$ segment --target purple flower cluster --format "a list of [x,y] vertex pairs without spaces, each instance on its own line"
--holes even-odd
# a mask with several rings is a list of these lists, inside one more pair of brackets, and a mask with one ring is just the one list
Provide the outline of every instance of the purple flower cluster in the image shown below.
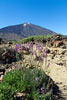
[[41,88],[41,92],[44,96],[45,91],[44,87]]
[[15,50],[18,52],[20,45],[18,44],[15,45]]
[[47,68],[50,66],[50,63],[48,63]]
[[29,48],[33,56],[33,43],[32,42],[29,44]]
[[24,45],[22,45],[21,48],[23,51],[25,49]]
[[25,50],[27,48],[23,45],[17,44],[15,45],[15,49],[18,53],[19,50]]
[[48,51],[47,47],[45,50],[46,55],[47,57]]
[[31,48],[33,48],[33,43],[31,42],[29,46]]
[[40,53],[42,52],[42,46],[39,44],[37,44],[37,47]]
[[40,83],[40,81],[39,77],[36,77],[37,84],[38,83]]
[[[45,91],[44,87],[40,87],[42,88],[40,89],[42,94],[43,96],[45,92]],[[40,81],[39,77],[36,77],[36,81],[39,85]]]
[[29,46],[30,49],[33,50],[33,43],[31,42]]

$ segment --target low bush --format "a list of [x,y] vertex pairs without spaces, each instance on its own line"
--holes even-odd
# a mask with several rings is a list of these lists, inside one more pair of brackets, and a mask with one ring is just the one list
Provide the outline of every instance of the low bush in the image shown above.
[[44,39],[50,38],[51,36],[52,35],[48,35],[44,36],[33,36],[25,38],[17,42],[20,43],[27,43],[32,41],[33,43],[34,40],[41,41]]
[[[26,93],[26,98],[27,96],[28,100],[52,100],[53,88],[53,87],[49,81],[51,79],[41,70],[39,70],[35,68],[33,69],[24,69],[24,68],[21,70],[13,70],[10,72],[8,72],[8,74],[4,76],[3,80],[0,84],[0,100],[17,100],[17,97],[15,96],[18,92],[22,93]],[[21,99],[19,100],[22,100],[22,96]]]

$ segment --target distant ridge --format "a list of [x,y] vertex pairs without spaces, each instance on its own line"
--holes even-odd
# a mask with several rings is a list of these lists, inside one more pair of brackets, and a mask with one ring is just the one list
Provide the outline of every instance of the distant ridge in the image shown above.
[[32,36],[45,35],[52,35],[56,32],[54,32],[45,28],[40,27],[40,26],[29,23],[26,23],[22,24],[16,25],[5,27],[0,29],[0,37],[1,37],[6,40],[17,40],[27,37]]

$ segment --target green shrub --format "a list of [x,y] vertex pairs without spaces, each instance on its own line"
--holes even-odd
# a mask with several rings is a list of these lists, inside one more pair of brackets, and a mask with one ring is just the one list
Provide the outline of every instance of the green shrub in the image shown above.
[[47,36],[41,35],[43,36],[33,36],[25,38],[17,42],[20,43],[25,43],[30,42],[35,40],[40,41],[43,39],[50,38],[52,36],[50,35],[45,35]]
[[[16,100],[16,96],[15,98],[16,93],[21,92],[27,93],[26,94],[26,95],[28,99],[29,100],[33,99],[34,100],[52,100],[52,88],[48,89],[50,88],[46,88],[49,87],[48,80],[49,82],[49,78],[42,70],[34,69],[22,69],[21,71],[19,70],[13,70],[6,75],[5,75],[1,84],[0,85],[0,100]],[[45,88],[45,92],[43,95],[41,92],[41,87],[44,87]],[[36,81],[36,77],[38,77],[40,81],[38,82]]]

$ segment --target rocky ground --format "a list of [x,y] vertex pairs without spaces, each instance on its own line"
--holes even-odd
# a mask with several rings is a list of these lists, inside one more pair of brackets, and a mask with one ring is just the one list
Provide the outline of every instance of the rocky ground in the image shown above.
[[[59,88],[60,92],[59,94],[61,98],[60,100],[67,100],[67,49],[58,48],[54,48],[50,47],[52,48],[47,48],[52,52],[48,54],[47,60],[50,64],[50,65],[47,70],[46,74],[50,76]],[[28,59],[30,58],[26,58],[29,56],[25,56],[27,61],[27,59]]]
[[61,46],[62,47],[58,46],[60,42],[56,41],[58,42],[54,41],[54,43],[55,47],[53,49],[52,47],[48,49],[50,49],[51,52],[52,50],[51,55],[50,53],[48,58],[50,61],[50,65],[49,69],[50,71],[49,75],[59,87],[59,90],[62,92],[60,94],[62,98],[60,99],[63,100],[67,100],[67,38],[66,40],[62,39],[59,40],[65,44],[65,46],[64,47],[66,48],[64,48]]
[[[48,74],[54,81],[58,86],[60,91],[61,91],[60,96],[61,94],[62,99],[60,100],[67,100],[67,49],[55,48],[49,48],[52,50],[57,51],[54,57],[50,56],[52,55],[51,53],[48,57],[49,62],[50,60],[50,67],[48,68],[49,72]],[[63,99],[63,98],[64,98],[65,99]]]
[[[47,49],[49,50],[47,58],[47,63],[48,61],[50,65],[47,69],[46,75],[47,73],[53,80],[59,88],[60,92],[59,94],[61,98],[59,99],[62,100],[67,100],[67,38],[59,36],[56,36],[54,37],[51,39],[50,39],[46,42],[47,41],[42,41],[43,43],[43,47],[45,48],[49,48]],[[4,74],[5,73],[11,70],[12,69],[16,68],[15,67],[15,65],[17,69],[19,65],[24,66],[31,66],[29,65],[32,59],[31,59],[30,55],[24,55],[24,59],[22,63],[22,61],[16,62],[15,63],[16,59],[16,55],[14,50],[11,51],[11,48],[14,48],[15,45],[13,44],[1,44],[0,47],[0,80],[1,82]],[[34,51],[35,49],[35,43],[34,45]],[[9,50],[7,49],[4,48],[9,48]],[[32,65],[34,63],[33,61]],[[45,46],[46,43],[46,47]],[[36,66],[36,63],[35,64]]]

